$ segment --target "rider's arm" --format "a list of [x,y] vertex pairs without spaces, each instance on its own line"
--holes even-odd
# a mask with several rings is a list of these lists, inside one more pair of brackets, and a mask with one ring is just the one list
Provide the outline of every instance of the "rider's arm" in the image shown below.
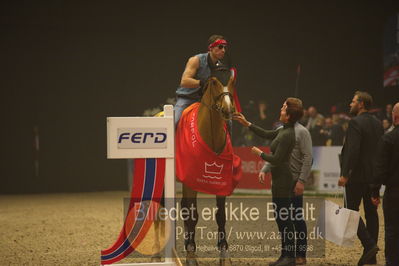
[[186,67],[182,75],[180,86],[186,88],[196,88],[200,87],[200,80],[193,79],[199,67],[199,57],[195,56],[192,56],[188,61],[186,65]]

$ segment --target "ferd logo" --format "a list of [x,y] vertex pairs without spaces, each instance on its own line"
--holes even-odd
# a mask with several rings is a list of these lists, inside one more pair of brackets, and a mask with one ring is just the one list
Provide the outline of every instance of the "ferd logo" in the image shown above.
[[135,149],[139,148],[141,149],[152,148],[156,149],[157,148],[164,149],[162,148],[167,148],[167,128],[118,128],[118,149]]

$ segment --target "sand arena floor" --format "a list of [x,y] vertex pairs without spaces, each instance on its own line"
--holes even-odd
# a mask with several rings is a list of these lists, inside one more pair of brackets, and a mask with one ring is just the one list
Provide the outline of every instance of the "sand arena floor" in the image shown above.
[[[123,223],[123,199],[129,196],[128,192],[115,192],[78,193],[70,194],[5,195],[0,195],[0,265],[100,265],[100,251],[110,246],[116,240]],[[350,248],[336,246],[332,243],[326,242],[326,257],[322,259],[318,258],[308,258],[308,265],[356,265],[362,251],[360,243],[357,239],[354,246]],[[233,265],[266,265],[275,258],[256,259],[232,259]],[[380,233],[379,246],[381,250],[378,254],[377,259],[380,266],[385,264],[383,253],[384,248],[383,229],[384,224],[381,207],[379,207],[380,223]],[[214,259],[204,259],[199,261],[201,265],[217,265],[218,261]],[[338,199],[328,198],[334,202]]]

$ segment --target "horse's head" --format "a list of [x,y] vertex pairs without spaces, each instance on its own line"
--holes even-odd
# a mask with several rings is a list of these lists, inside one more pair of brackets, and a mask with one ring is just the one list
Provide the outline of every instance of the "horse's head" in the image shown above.
[[211,108],[219,112],[223,119],[228,120],[232,119],[232,116],[235,111],[234,100],[233,101],[234,86],[235,80],[233,71],[225,67],[217,67],[212,69],[210,79],[209,79],[205,88],[205,93],[203,99],[207,104]]

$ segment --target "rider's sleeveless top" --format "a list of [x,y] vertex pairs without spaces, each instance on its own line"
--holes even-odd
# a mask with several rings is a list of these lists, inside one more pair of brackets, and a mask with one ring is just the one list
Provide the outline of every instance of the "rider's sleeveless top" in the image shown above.
[[[211,71],[208,65],[208,53],[201,53],[201,54],[194,55],[198,57],[199,57],[199,67],[194,78],[195,79],[200,80],[204,82],[207,81],[210,76],[211,72]],[[186,88],[179,86],[176,91],[177,96],[178,95],[191,96],[195,96],[200,95],[201,92],[200,87],[196,88]]]

